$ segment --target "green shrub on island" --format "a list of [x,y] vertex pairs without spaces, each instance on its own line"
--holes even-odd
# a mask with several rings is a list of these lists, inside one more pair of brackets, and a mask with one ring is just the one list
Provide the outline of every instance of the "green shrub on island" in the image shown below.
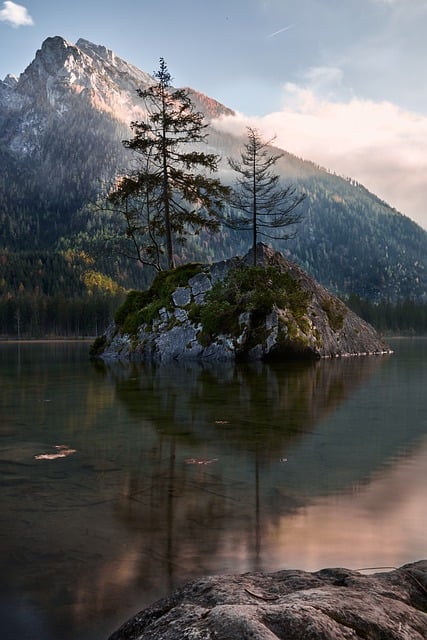
[[273,267],[245,267],[230,271],[224,280],[216,283],[206,297],[205,303],[200,307],[200,319],[204,332],[211,335],[226,333],[237,336],[240,332],[239,325],[239,316],[243,313],[250,313],[253,321],[263,321],[272,310],[274,306],[289,310],[295,318],[301,318],[307,311],[309,296],[292,276]]
[[124,302],[117,311],[115,315],[115,322],[122,332],[131,335],[135,335],[142,324],[146,324],[150,325],[154,319],[158,316],[160,309],[165,308],[171,311],[173,304],[171,298],[174,291],[179,287],[188,285],[188,280],[202,271],[202,266],[199,264],[186,264],[171,270],[159,272],[155,278],[150,288],[144,291],[130,291],[127,296]]

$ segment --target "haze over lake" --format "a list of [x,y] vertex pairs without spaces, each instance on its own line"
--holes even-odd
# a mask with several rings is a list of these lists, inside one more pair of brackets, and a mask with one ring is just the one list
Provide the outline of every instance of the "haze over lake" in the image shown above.
[[89,362],[87,343],[0,344],[0,467],[2,479],[1,541],[1,639],[43,640],[76,638],[90,640],[106,638],[122,621],[184,581],[209,573],[296,568],[312,571],[333,565],[356,569],[399,565],[427,557],[427,485],[427,339],[390,340],[394,355],[283,364],[190,364],[153,367]]

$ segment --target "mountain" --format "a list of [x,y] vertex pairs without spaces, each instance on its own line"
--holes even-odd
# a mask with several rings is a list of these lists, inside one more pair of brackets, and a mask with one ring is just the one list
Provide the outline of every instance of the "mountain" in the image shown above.
[[[52,37],[45,41],[19,79],[8,75],[0,84],[0,257],[4,263],[25,253],[27,265],[31,263],[30,254],[38,255],[23,287],[29,289],[47,255],[60,252],[69,255],[68,268],[81,274],[79,282],[84,281],[85,267],[80,258],[91,261],[91,269],[127,287],[137,287],[147,283],[147,274],[121,256],[102,253],[104,229],[115,223],[90,206],[105,192],[105,186],[132,161],[130,152],[123,147],[122,140],[132,137],[129,124],[143,115],[142,104],[135,91],[155,81],[150,75],[123,60],[106,48],[81,39],[75,45],[59,37]],[[301,207],[304,217],[294,239],[274,246],[333,292],[342,295],[354,294],[376,301],[409,298],[420,301],[427,301],[427,232],[354,181],[343,179],[312,163],[285,152],[276,166],[286,182],[294,184],[308,195]],[[195,106],[204,113],[209,124],[209,150],[222,155],[221,171],[225,180],[231,179],[225,159],[230,156],[239,157],[243,142],[241,137],[221,131],[221,116],[234,114],[232,110],[193,89],[188,89]],[[250,235],[223,230],[220,234],[189,241],[181,258],[187,260],[212,261],[246,253],[250,245]],[[0,271],[0,296],[14,293]],[[39,292],[44,293],[49,274],[44,271],[45,280],[39,278]]]

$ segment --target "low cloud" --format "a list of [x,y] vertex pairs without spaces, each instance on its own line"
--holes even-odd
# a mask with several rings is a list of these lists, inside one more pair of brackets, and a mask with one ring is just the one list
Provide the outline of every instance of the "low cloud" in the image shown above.
[[404,110],[389,102],[377,102],[355,98],[340,102],[318,95],[314,89],[287,83],[284,88],[284,105],[282,110],[260,117],[248,118],[243,115],[223,118],[219,125],[233,133],[240,127],[243,134],[246,126],[254,126],[268,138],[276,135],[276,145],[304,159],[310,160],[340,175],[353,178],[401,212],[410,217],[427,230],[427,116]]
[[20,5],[8,0],[3,3],[3,7],[0,11],[0,22],[5,22],[11,25],[12,27],[17,28],[21,26],[30,26],[34,24],[32,17],[29,14],[27,8],[21,5]]

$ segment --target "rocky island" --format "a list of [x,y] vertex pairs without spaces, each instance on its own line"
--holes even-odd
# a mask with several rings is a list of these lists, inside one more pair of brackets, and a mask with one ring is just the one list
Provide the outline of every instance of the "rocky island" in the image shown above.
[[318,358],[390,353],[390,349],[375,330],[300,268],[269,247],[261,243],[256,246],[257,255],[255,267],[253,253],[209,265],[189,264],[168,272],[160,272],[148,291],[131,291],[105,335],[97,338],[91,349],[92,356],[106,359],[158,362],[189,359],[212,360],[244,360],[298,358]]

